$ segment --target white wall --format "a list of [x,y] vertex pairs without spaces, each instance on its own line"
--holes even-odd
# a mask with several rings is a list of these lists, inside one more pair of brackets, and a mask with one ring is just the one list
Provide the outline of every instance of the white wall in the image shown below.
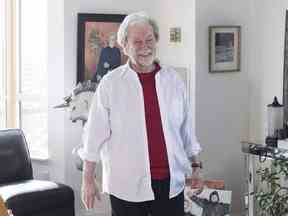
[[286,10],[288,7],[288,2],[285,0],[272,1],[266,0],[254,0],[253,10],[250,27],[253,34],[251,38],[251,44],[254,44],[249,48],[250,68],[249,78],[250,94],[250,139],[258,140],[262,139],[263,140],[266,135],[266,116],[267,118],[266,106],[272,102],[274,95],[278,97],[280,103],[282,103],[283,87],[283,67],[284,45],[285,23],[285,18]]
[[[226,189],[233,191],[232,209],[234,214],[241,209],[244,180],[243,176],[244,172],[244,163],[240,141],[247,137],[248,130],[248,97],[248,59],[247,54],[250,43],[249,42],[248,24],[250,21],[249,0],[222,0],[220,1],[208,0],[196,1],[196,126],[198,138],[203,146],[204,149],[203,154],[205,177],[224,180]],[[236,72],[212,74],[208,72],[208,25],[241,25],[242,36],[241,72]]]
[[[195,61],[195,1],[193,0],[169,1],[169,5],[166,0],[159,0],[154,2],[154,7],[152,10],[152,15],[157,21],[159,25],[160,31],[160,40],[158,44],[158,55],[162,63],[172,65],[178,67],[194,67]],[[181,29],[182,39],[181,43],[173,43],[169,42],[169,27],[180,27]]]
[[[160,40],[158,44],[158,56],[161,62],[166,65],[171,65],[177,67],[186,68],[188,73],[188,79],[190,79],[190,100],[192,108],[192,112],[195,113],[195,52],[196,54],[195,45],[195,28],[196,30],[195,21],[195,1],[193,0],[169,1],[169,5],[166,0],[159,0],[154,3],[153,11],[152,9],[151,14],[159,24],[160,36]],[[175,27],[181,27],[181,43],[171,43],[169,40],[169,29]],[[194,126],[195,124],[195,118],[194,120]]]
[[65,95],[63,84],[64,82],[64,35],[64,18],[63,14],[64,6],[64,2],[60,0],[53,0],[48,2],[48,17],[49,15],[48,24],[48,95],[48,146],[50,158],[49,163],[49,170],[50,178],[56,181],[63,182],[65,181],[65,177],[64,173],[65,167],[65,155],[64,153],[65,145],[63,145],[65,141],[64,130],[64,121],[65,119],[62,111],[53,109],[53,106],[57,105],[62,99]]
[[64,9],[64,2],[60,0],[51,0],[47,1],[48,11],[48,51],[47,60],[48,82],[48,148],[50,157],[48,161],[33,160],[33,169],[35,178],[44,179],[52,179],[58,182],[65,182],[65,177],[64,173],[65,169],[65,156],[64,152],[65,147],[64,142],[64,119],[63,112],[53,109],[53,106],[59,104],[65,95],[63,86],[64,80],[64,30],[64,17],[63,13]]

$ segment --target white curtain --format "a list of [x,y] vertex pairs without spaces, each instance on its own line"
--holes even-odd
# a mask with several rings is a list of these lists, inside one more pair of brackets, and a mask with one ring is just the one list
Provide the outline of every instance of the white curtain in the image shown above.
[[0,128],[5,128],[6,126],[6,27],[7,19],[6,4],[6,0],[0,0],[0,12],[1,16],[0,23]]

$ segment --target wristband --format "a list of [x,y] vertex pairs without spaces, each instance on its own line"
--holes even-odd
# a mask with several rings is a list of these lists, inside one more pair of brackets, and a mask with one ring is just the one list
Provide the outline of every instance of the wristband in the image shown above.
[[203,162],[192,162],[191,166],[193,167],[191,168],[198,168],[202,169],[203,168],[202,163]]

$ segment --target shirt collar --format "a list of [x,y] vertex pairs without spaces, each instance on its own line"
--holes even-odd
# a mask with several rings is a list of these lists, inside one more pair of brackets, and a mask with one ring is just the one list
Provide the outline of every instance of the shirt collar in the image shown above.
[[[130,61],[131,63],[130,59],[128,59],[125,65],[126,70],[124,70],[130,72],[128,73],[132,72],[137,74],[137,73],[130,65]],[[161,67],[160,68],[157,73],[157,74],[161,71],[162,67],[159,62],[156,61],[155,63],[159,66],[157,67]],[[155,69],[157,69],[156,67]]]

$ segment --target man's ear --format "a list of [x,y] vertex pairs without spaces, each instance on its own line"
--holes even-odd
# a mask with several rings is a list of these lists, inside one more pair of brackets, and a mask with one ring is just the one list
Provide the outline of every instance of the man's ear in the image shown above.
[[129,54],[128,49],[129,51],[129,46],[127,41],[125,41],[123,45],[123,51],[126,56],[130,56],[127,54]]

